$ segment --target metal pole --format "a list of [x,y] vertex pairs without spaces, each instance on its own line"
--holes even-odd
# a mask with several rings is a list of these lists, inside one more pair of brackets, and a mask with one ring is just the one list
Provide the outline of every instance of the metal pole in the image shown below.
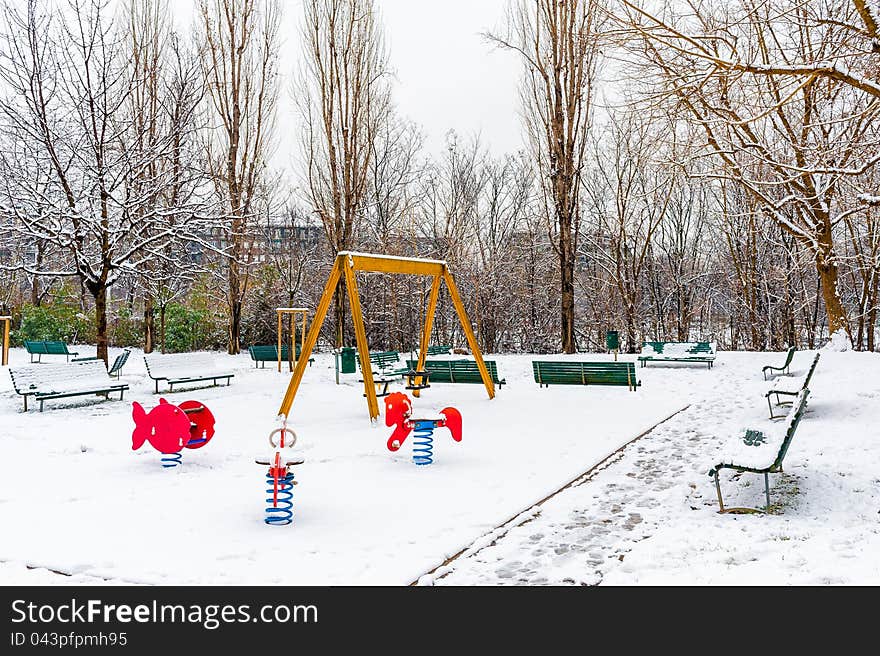
[[10,339],[9,337],[11,317],[2,317],[0,320],[4,321],[2,356],[2,366],[8,366],[9,343]]
[[280,374],[281,370],[282,339],[282,313],[280,309],[276,309],[277,319],[277,370]]

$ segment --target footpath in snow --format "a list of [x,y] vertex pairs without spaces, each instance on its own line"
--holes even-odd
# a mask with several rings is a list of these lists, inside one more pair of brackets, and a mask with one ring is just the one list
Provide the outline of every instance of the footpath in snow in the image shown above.
[[[714,486],[706,473],[726,448],[725,441],[736,437],[745,426],[763,428],[769,426],[760,367],[775,360],[768,354],[720,354],[714,383],[695,393],[691,407],[628,447],[592,475],[532,510],[530,518],[485,544],[480,543],[421,583],[442,585],[499,584],[649,584],[653,585],[868,584],[880,584],[880,434],[880,356],[875,354],[823,352],[811,386],[810,404],[784,463],[785,474],[770,474],[772,515],[719,515]],[[727,505],[763,506],[763,481],[760,475],[722,473],[722,485]],[[803,376],[814,354],[796,353],[792,374]],[[680,372],[668,370],[666,376],[672,381]]]

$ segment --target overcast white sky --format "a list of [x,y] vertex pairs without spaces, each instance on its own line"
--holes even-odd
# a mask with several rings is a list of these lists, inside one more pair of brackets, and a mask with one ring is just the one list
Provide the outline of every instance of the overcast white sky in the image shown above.
[[398,74],[396,97],[401,112],[424,126],[432,152],[442,145],[445,132],[451,128],[465,134],[479,132],[493,151],[499,153],[518,149],[522,146],[518,91],[520,64],[514,53],[493,49],[479,34],[501,25],[507,0],[377,0],[383,15],[392,63]]
[[[513,53],[494,49],[479,34],[502,25],[507,0],[375,0],[381,12],[392,67],[396,73],[394,97],[400,113],[421,125],[426,137],[425,148],[433,155],[442,149],[447,131],[453,129],[465,136],[479,133],[484,144],[496,155],[522,148],[518,90],[520,63]],[[294,70],[301,52],[298,27],[302,11],[301,0],[282,0],[284,14],[282,32],[284,42],[280,54],[281,71],[288,81]],[[291,109],[290,84],[284,83],[278,119],[278,145],[274,160],[276,166],[290,171],[295,158],[296,138],[296,119]],[[193,0],[172,0],[179,21],[188,21],[192,15]]]

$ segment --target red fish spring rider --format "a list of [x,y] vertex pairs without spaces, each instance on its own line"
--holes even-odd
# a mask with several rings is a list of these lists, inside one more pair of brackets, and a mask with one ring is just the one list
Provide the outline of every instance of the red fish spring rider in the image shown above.
[[296,433],[285,425],[269,433],[269,442],[271,450],[267,458],[257,458],[255,463],[269,467],[266,477],[267,490],[266,509],[265,523],[269,525],[287,525],[292,523],[293,512],[292,489],[297,482],[289,468],[303,463],[304,459],[296,455],[293,451],[297,438]]
[[176,406],[169,403],[162,397],[157,405],[148,414],[139,403],[134,402],[132,416],[135,423],[135,428],[132,434],[132,448],[137,451],[146,441],[163,455],[161,461],[164,468],[172,468],[181,464],[182,448],[195,449],[203,447],[210,441],[214,434],[215,419],[209,409],[201,402],[188,400]]
[[396,426],[387,443],[388,450],[397,451],[411,432],[416,431],[413,440],[413,460],[416,465],[425,466],[433,463],[433,432],[438,427],[445,427],[449,429],[453,440],[460,442],[462,438],[462,418],[460,412],[452,407],[443,408],[436,415],[417,418],[412,418],[413,408],[409,397],[401,392],[395,392],[385,398],[386,411],[385,415],[386,426]]

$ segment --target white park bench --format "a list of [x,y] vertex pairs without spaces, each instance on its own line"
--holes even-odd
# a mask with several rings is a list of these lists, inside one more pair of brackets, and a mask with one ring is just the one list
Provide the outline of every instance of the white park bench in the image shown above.
[[28,410],[28,397],[32,396],[40,402],[40,413],[46,400],[89,395],[97,395],[109,400],[109,394],[119,392],[121,401],[129,385],[113,379],[108,373],[103,360],[91,360],[66,364],[42,364],[9,369],[14,389],[24,400],[24,412]]
[[159,393],[159,384],[162,380],[169,386],[169,390],[173,393],[175,385],[187,384],[210,381],[216,386],[220,380],[226,380],[227,385],[231,384],[232,373],[218,370],[216,364],[216,358],[212,353],[198,353],[170,354],[151,354],[143,356],[149,377],[155,382],[155,393]]

